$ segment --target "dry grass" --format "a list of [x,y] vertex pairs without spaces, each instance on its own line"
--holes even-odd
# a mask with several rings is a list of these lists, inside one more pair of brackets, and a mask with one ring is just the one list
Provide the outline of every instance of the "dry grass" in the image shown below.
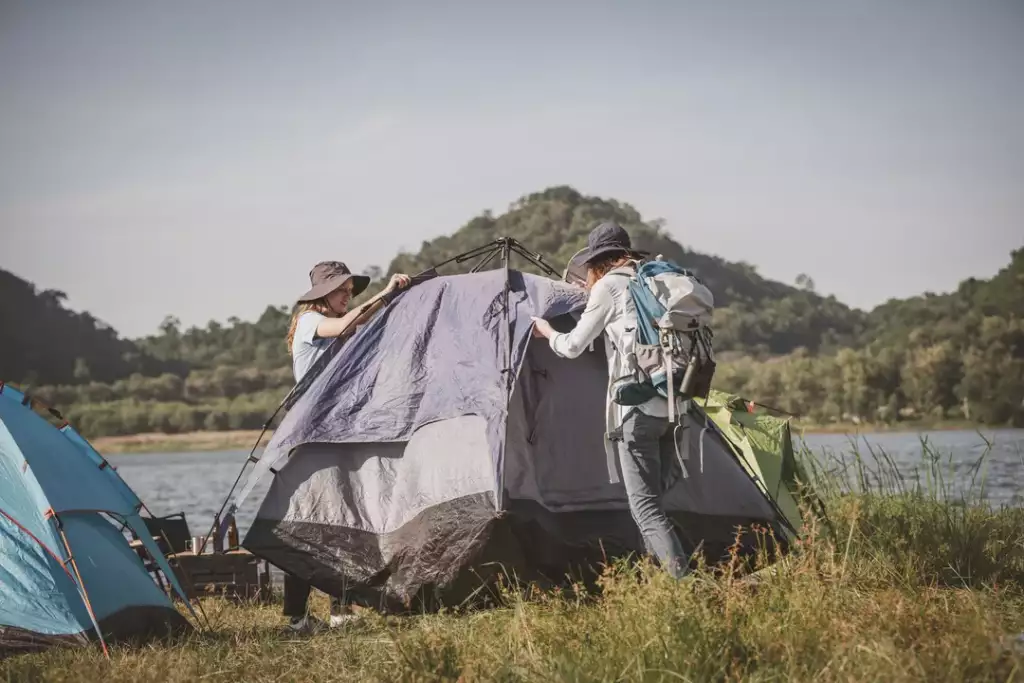
[[[692,583],[677,583],[648,565],[608,567],[598,596],[569,588],[559,593],[504,589],[504,608],[406,617],[369,616],[364,624],[349,630],[304,637],[285,635],[279,606],[235,606],[216,598],[204,601],[211,629],[171,643],[114,648],[109,663],[97,649],[68,649],[15,657],[0,664],[0,681],[326,681],[330,680],[673,681],[993,681],[1024,680],[1024,653],[1008,642],[1024,628],[1024,509],[994,510],[968,506],[958,508],[913,496],[897,498],[862,495],[835,499],[830,506],[832,534],[813,527],[786,561],[745,581],[735,567],[701,569]],[[313,609],[325,616],[326,600],[318,594]]]
[[[736,562],[715,568],[701,567],[692,582],[677,583],[650,566],[620,563],[607,568],[596,594],[571,585],[558,592],[502,587],[502,607],[480,611],[453,610],[411,617],[385,617],[371,613],[360,626],[304,637],[284,633],[280,606],[237,606],[215,598],[203,601],[210,628],[177,641],[113,649],[107,662],[98,648],[60,649],[0,661],[0,680],[17,681],[366,681],[924,681],[1024,681],[1024,508],[993,509],[969,498],[953,499],[939,477],[928,476],[928,485],[910,490],[885,470],[886,457],[872,454],[880,469],[874,472],[854,453],[855,482],[820,463],[813,469],[825,496],[825,516],[810,517],[806,532],[784,561],[749,574]],[[326,617],[326,598],[314,595],[314,610]],[[926,448],[923,460],[934,463]]]

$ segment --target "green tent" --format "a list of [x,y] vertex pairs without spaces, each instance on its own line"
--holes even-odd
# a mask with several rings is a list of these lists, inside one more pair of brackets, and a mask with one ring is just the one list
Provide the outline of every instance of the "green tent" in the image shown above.
[[794,451],[789,419],[754,411],[755,404],[739,396],[712,389],[706,401],[697,401],[715,424],[739,458],[749,474],[768,494],[798,533],[802,530],[803,522],[797,501],[801,484],[808,485],[809,481],[797,460]]

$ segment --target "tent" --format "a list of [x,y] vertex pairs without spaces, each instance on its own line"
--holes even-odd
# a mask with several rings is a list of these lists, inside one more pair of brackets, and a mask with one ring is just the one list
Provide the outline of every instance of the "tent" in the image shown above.
[[106,461],[66,422],[58,428],[34,410],[35,401],[22,392],[0,382],[0,656],[61,644],[85,644],[98,639],[106,652],[107,642],[157,636],[192,629],[188,621],[174,608],[130,546],[121,529],[129,528],[140,538],[181,597],[183,592],[139,515],[141,501]]
[[[273,477],[241,545],[249,551],[322,590],[385,608],[405,609],[459,601],[482,589],[498,571],[526,580],[561,580],[570,572],[586,572],[603,562],[645,549],[629,511],[616,460],[605,439],[606,362],[599,338],[592,350],[573,360],[557,357],[543,340],[532,339],[532,315],[548,318],[562,332],[571,329],[586,303],[586,291],[572,285],[506,268],[433,278],[407,290],[341,347],[290,408],[230,507],[235,511],[263,477]],[[713,420],[693,402],[686,414],[679,458],[665,502],[690,551],[699,546],[712,562],[723,557],[735,540],[738,525],[771,527],[782,542],[793,534],[787,517],[748,472]],[[753,552],[759,540],[750,532],[741,536],[741,552]]]
[[[811,480],[795,455],[790,420],[764,411],[756,411],[756,404],[735,394],[712,389],[706,400],[700,402],[702,408],[740,459],[749,475],[761,483],[795,531],[802,531],[803,523],[798,501],[802,487],[810,487]],[[814,493],[804,488],[810,499],[815,500]]]

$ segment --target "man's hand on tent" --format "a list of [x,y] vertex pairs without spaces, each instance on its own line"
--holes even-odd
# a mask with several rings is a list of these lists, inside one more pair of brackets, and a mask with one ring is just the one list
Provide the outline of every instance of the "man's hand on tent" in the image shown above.
[[534,323],[533,336],[537,338],[545,338],[549,339],[556,334],[550,323],[542,318],[531,316],[531,319]]

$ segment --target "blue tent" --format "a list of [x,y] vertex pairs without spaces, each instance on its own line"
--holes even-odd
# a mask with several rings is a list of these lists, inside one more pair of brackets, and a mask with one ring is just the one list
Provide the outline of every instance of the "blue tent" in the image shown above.
[[173,606],[130,547],[121,529],[130,528],[141,540],[180,596],[185,595],[139,515],[141,501],[106,461],[66,422],[58,428],[33,410],[34,401],[21,392],[0,382],[0,656],[62,643],[84,644],[98,638],[106,652],[106,642],[153,637],[192,629],[190,624]]

